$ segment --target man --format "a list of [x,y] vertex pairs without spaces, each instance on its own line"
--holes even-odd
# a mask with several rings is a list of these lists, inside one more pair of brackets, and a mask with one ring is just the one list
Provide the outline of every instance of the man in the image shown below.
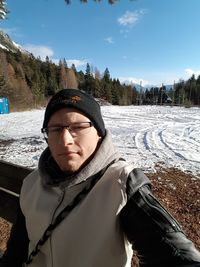
[[195,248],[192,242],[186,238],[179,225],[175,220],[160,204],[152,195],[150,189],[150,180],[138,169],[134,169],[122,159],[112,143],[111,134],[105,128],[98,103],[89,95],[79,90],[71,89],[65,89],[60,91],[52,97],[46,108],[42,131],[48,144],[47,148],[40,157],[38,168],[34,171],[24,180],[20,196],[20,205],[18,217],[12,231],[7,250],[2,260],[1,267],[19,267],[23,266],[38,267],[120,267],[131,266],[132,250],[137,251],[141,266],[200,266],[200,254]]

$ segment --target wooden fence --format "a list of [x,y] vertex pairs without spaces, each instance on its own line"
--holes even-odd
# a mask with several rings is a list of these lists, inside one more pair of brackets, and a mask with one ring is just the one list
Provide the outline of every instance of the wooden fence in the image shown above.
[[14,222],[16,216],[16,212],[19,195],[21,187],[23,180],[32,170],[32,169],[21,166],[14,164],[2,161],[0,161],[0,217],[1,217],[11,222]]

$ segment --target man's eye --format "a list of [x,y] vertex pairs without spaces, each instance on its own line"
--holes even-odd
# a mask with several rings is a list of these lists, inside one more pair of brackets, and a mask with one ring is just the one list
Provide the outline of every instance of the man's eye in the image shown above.
[[80,124],[75,125],[71,126],[73,127],[73,130],[81,130],[85,129],[89,127],[88,123],[82,123]]
[[75,125],[71,127],[71,130],[76,131],[86,128],[82,125]]
[[49,133],[57,133],[61,132],[63,128],[61,127],[50,127],[49,129]]

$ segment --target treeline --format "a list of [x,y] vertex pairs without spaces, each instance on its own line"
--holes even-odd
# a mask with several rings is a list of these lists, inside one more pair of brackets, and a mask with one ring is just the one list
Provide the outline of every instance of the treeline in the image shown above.
[[181,80],[170,88],[163,87],[154,87],[146,89],[142,87],[136,88],[132,85],[121,84],[119,80],[111,78],[108,68],[102,73],[96,68],[95,70],[87,63],[85,72],[81,71],[77,71],[74,63],[69,67],[65,59],[60,60],[58,65],[54,64],[47,56],[44,62],[40,58],[36,58],[31,54],[19,52],[11,52],[0,48],[0,97],[5,95],[9,99],[11,110],[21,110],[29,108],[38,107],[46,104],[47,100],[59,90],[63,88],[79,88],[91,94],[96,97],[115,105],[148,104],[155,105],[170,104],[190,106],[193,105],[200,105],[200,75],[196,80],[194,74],[189,80],[185,81]]
[[194,75],[192,75],[191,78],[186,81],[181,80],[177,83],[174,86],[174,92],[172,89],[171,93],[173,101],[173,103],[174,103],[178,105],[196,105],[200,106],[200,75],[199,75],[196,80]]
[[192,75],[191,78],[186,81],[182,80],[178,82],[173,84],[170,88],[166,88],[164,85],[158,88],[159,87],[153,87],[149,89],[146,89],[144,92],[140,93],[140,98],[142,103],[145,104],[163,104],[170,103],[173,105],[193,106],[194,105],[200,106],[200,75],[199,75],[196,80],[194,75]]
[[125,84],[122,85],[118,79],[111,79],[108,67],[102,75],[96,68],[94,72],[87,62],[85,73],[82,71],[77,71],[75,65],[68,66],[65,59],[61,60],[58,65],[54,64],[47,56],[44,62],[40,58],[36,58],[32,55],[18,51],[14,53],[1,49],[0,50],[0,96],[5,96],[9,98],[12,110],[17,109],[25,109],[28,107],[32,108],[46,103],[46,100],[62,88],[77,88],[85,90],[85,91],[116,105],[129,105],[135,103],[137,96],[137,90]]

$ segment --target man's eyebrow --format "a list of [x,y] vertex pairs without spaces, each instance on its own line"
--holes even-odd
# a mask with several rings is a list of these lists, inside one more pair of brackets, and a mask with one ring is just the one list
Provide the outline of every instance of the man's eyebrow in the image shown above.
[[53,126],[58,127],[63,126],[67,126],[75,124],[84,123],[88,123],[92,121],[75,121],[77,122],[66,123],[62,124],[64,123],[52,123],[51,125],[51,123],[47,126],[50,127],[55,127]]
[[[54,124],[50,124],[46,127],[48,128],[49,127],[59,127],[65,125],[60,123],[55,123]],[[65,124],[66,127],[68,124]]]

